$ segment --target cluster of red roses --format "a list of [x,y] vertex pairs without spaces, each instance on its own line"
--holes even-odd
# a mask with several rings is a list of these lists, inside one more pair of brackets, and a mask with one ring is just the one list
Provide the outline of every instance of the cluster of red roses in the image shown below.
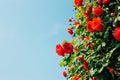
[[[98,0],[98,4],[101,4],[105,5],[109,3],[111,1],[109,0]],[[78,7],[82,5],[83,0],[74,0],[75,5]]]
[[71,43],[65,42],[62,46],[59,44],[56,45],[56,53],[60,56],[64,56],[65,54],[69,54],[73,53],[73,45]]
[[[86,19],[85,28],[87,31],[88,32],[90,33],[95,32],[95,33],[98,32],[102,32],[104,28],[105,29],[107,27],[102,20],[101,16],[104,15],[104,11],[105,12],[102,5],[108,5],[110,2],[110,0],[97,0],[98,5],[97,6],[93,8],[93,4],[89,5],[88,4],[88,9],[85,10],[87,11],[83,11],[83,15]],[[62,45],[58,44],[56,46],[56,53],[60,56],[66,56],[64,55],[69,54],[71,55],[74,51],[74,50],[78,50],[78,45],[77,47],[72,45],[71,43],[65,42]],[[78,57],[77,60],[82,63],[82,68],[83,68],[85,72],[89,72],[90,70],[90,68],[88,64],[87,59],[85,61],[84,56],[84,54],[82,57]],[[81,40],[87,42],[83,44],[87,44],[85,46],[87,49],[89,46],[92,47],[95,45],[97,45],[92,42],[88,42],[90,41],[90,37],[86,35],[84,36],[86,37],[82,37]],[[113,37],[118,41],[120,41],[120,27],[118,26],[117,25],[113,32]],[[74,21],[73,25],[76,29],[80,29],[82,27],[80,22],[79,21],[75,21],[71,19],[69,19],[69,23],[70,22]],[[74,0],[74,3],[76,7],[79,7],[83,5],[83,1],[85,0]],[[72,78],[72,80],[80,80],[80,76],[82,75],[73,75]],[[74,33],[74,32],[72,28],[68,28],[67,30],[70,35],[73,35]],[[114,69],[113,68],[109,68],[109,73],[113,74],[114,73]],[[63,71],[63,76],[66,77],[67,77],[67,72],[65,71]],[[89,80],[97,80],[96,77],[91,77],[93,78],[89,78]],[[115,15],[114,11],[113,13],[110,14],[112,18],[113,17],[115,16]],[[73,64],[70,68],[69,66],[69,70],[70,70],[74,67]]]
[[[98,6],[93,9],[93,13],[96,17],[93,18],[93,20],[91,16],[90,16],[92,12],[92,6],[94,5],[92,5],[88,8],[89,9],[84,12],[84,16],[85,16],[88,22],[87,21],[86,27],[88,32],[101,32],[104,28],[104,24],[102,22],[101,18],[98,16],[101,16],[104,12],[104,10],[100,7],[102,6]],[[120,41],[120,27],[119,26],[115,26],[118,28],[115,28],[113,35],[116,40]],[[110,0],[98,0],[98,4],[108,5],[106,4],[110,3]],[[74,0],[75,5],[78,7],[82,6],[82,4],[83,0]],[[68,33],[72,35],[73,33],[72,29],[70,28],[68,28]],[[112,18],[114,15],[115,17],[115,13],[111,13]],[[77,25],[80,25],[79,21],[78,23],[77,21]],[[70,22],[72,21],[71,19]]]
[[[98,5],[95,9],[94,7],[93,14],[96,16],[98,16],[92,19],[94,20],[92,20],[90,15],[92,12],[92,4],[88,9],[84,14],[84,15],[87,19],[88,21],[86,25],[87,27],[87,31],[90,32],[101,32],[103,30],[104,24],[103,24],[101,19],[99,17],[100,16],[104,13],[104,10],[99,6]],[[119,26],[115,26],[118,28],[115,28],[113,35],[116,40],[120,41],[120,27]],[[110,3],[110,0],[98,0],[98,2],[97,0],[98,4],[106,5]],[[78,7],[82,6],[82,4],[83,0],[74,0],[75,5]],[[115,14],[113,13],[111,13],[111,16],[115,16]]]
[[[87,27],[87,31],[90,32],[101,32],[103,30],[103,26],[104,26],[102,22],[102,21],[99,16],[101,16],[104,12],[104,10],[99,6],[98,6],[94,8],[93,13],[93,14],[97,17],[93,18],[93,21],[91,16],[92,10],[92,6],[94,5],[91,5],[88,9],[88,10],[84,12],[84,15],[88,21],[86,25]],[[82,0],[75,0],[75,5],[79,7],[80,6],[82,5]],[[103,0],[102,2],[104,3],[107,1]],[[107,2],[109,2],[108,0]],[[79,2],[79,6],[78,4]],[[80,3],[81,3],[81,4],[80,5]]]

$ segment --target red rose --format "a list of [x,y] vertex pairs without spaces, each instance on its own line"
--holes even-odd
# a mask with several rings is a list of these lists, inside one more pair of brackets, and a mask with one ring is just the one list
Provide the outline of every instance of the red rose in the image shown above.
[[105,5],[109,3],[111,1],[109,0],[98,0],[98,4],[104,4]]
[[120,27],[116,27],[118,28],[115,28],[113,35],[116,40],[120,41]]
[[89,44],[86,44],[85,47],[88,48],[89,46]]
[[82,35],[81,40],[83,41],[85,39]]
[[112,68],[110,68],[109,71],[111,74],[114,73],[114,69]]
[[85,13],[84,14],[85,18],[86,16],[87,21],[91,21],[92,19],[90,15],[91,14]]
[[73,80],[80,80],[80,76],[75,76],[74,75]]
[[91,21],[92,19],[90,14],[92,11],[92,6],[93,6],[92,4],[84,14],[85,18],[86,16],[87,21]]
[[86,41],[89,41],[90,39],[89,35],[88,37],[87,35],[85,38]]
[[91,5],[86,12],[86,13],[90,14],[92,11],[92,9],[93,5]]
[[92,20],[91,16],[88,16],[86,17],[87,21],[91,21]]
[[56,53],[60,56],[64,56],[64,52],[63,47],[59,44],[57,44],[56,47]]
[[78,7],[82,5],[83,0],[74,0],[74,4]]
[[71,17],[68,21],[71,22],[72,22],[72,21]]
[[73,30],[70,28],[67,29],[67,30],[70,35],[74,34],[73,33]]
[[87,28],[87,31],[90,32],[94,32],[94,30],[92,28],[92,21],[87,22],[87,26],[86,24]]
[[100,18],[94,18],[92,22],[92,29],[98,32],[101,32],[103,30],[103,26],[102,22]]
[[99,16],[101,16],[104,12],[104,10],[99,6],[93,9],[95,10],[93,11],[94,15]]
[[94,43],[90,43],[89,46],[93,47],[94,45]]
[[66,77],[67,75],[66,71],[63,71],[63,76]]
[[94,31],[98,32],[101,32],[103,30],[103,26],[102,22],[100,18],[95,18],[91,21],[87,22],[87,26],[86,24],[87,27],[87,31],[90,32],[96,32]]
[[89,71],[89,69],[88,64],[85,60],[82,65],[85,71]]
[[111,1],[109,0],[103,0],[102,3],[103,5],[104,3],[104,5],[109,3]]
[[75,26],[80,25],[80,22],[76,21],[74,23]]
[[63,48],[65,53],[68,54],[69,54],[73,53],[73,45],[69,43],[68,44],[67,42],[63,44]]
[[77,59],[78,61],[82,61],[82,57],[78,57]]

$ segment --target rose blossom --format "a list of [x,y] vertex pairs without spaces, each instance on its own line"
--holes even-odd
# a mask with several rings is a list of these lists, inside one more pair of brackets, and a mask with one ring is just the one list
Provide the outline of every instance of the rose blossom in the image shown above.
[[114,73],[114,69],[112,68],[110,68],[109,71],[111,74]]
[[103,5],[104,3],[104,5],[109,3],[111,1],[109,0],[103,0],[102,3]]
[[63,44],[64,53],[69,54],[73,53],[73,45],[70,43],[67,42]]
[[73,80],[80,80],[80,76],[75,76],[74,75]]
[[92,29],[98,32],[101,32],[103,30],[103,26],[102,22],[100,18],[94,18],[92,22]]
[[74,4],[78,7],[82,5],[83,0],[74,0]]
[[56,53],[60,56],[64,56],[64,52],[63,47],[59,44],[57,44],[56,47]]
[[104,10],[99,6],[93,9],[95,10],[93,11],[94,15],[99,16],[101,16],[104,12]]
[[114,29],[114,31],[113,35],[116,40],[120,41],[120,27],[118,27]]
[[67,31],[71,36],[73,34],[73,30],[70,28],[68,28]]
[[87,25],[87,31],[90,32],[94,32],[94,30],[92,28],[92,21],[88,21],[90,22],[87,22],[86,27]]
[[67,75],[66,71],[62,71],[64,72],[62,73],[65,78]]

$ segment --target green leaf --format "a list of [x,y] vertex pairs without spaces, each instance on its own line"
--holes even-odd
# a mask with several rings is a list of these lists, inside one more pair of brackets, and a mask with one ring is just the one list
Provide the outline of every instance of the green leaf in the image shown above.
[[108,27],[104,34],[104,38],[108,38],[109,34],[109,31],[111,27]]
[[75,34],[80,35],[80,29],[76,29]]
[[79,39],[77,38],[73,40],[72,40],[71,44],[76,45],[79,41]]
[[90,71],[91,76],[93,76],[98,70],[97,69],[93,69],[93,67]]
[[112,55],[112,54],[116,49],[117,48],[113,48],[110,52],[107,53],[106,58],[109,59]]
[[97,50],[101,50],[101,43],[97,48]]
[[59,65],[61,66],[59,67],[62,67],[66,65],[66,61],[61,61]]
[[98,73],[101,73],[103,71],[104,67],[101,67],[98,71]]

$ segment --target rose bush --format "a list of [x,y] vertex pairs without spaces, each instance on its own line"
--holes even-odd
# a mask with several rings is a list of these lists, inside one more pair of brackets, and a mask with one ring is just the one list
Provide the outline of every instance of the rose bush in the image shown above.
[[60,65],[61,67],[65,67],[65,71],[63,71],[63,76],[66,77],[67,80],[120,80],[120,7],[119,3],[120,4],[119,0],[73,0],[74,3],[75,15],[76,13],[75,18],[71,18],[68,20],[70,23],[71,24],[69,28],[67,28],[68,34],[69,34],[73,37],[72,41],[70,41],[64,40],[62,44],[57,44],[56,47],[56,52],[58,56],[62,56],[63,59],[60,61]]

